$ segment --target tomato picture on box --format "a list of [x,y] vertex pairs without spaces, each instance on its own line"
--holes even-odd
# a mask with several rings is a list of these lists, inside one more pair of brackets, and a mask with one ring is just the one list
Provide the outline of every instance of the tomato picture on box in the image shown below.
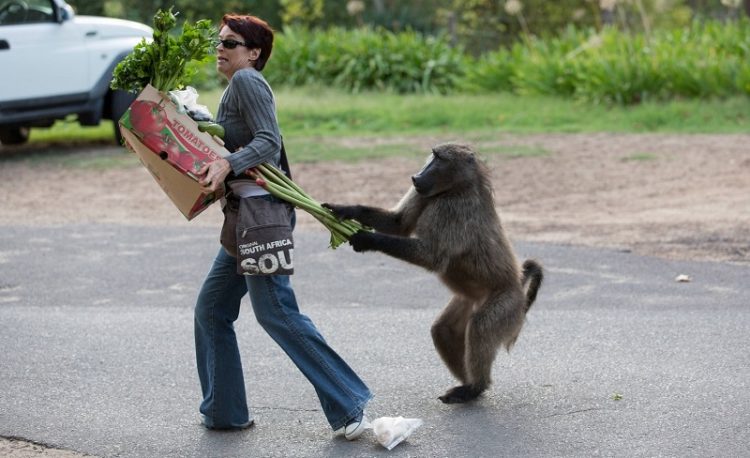
[[168,97],[162,95],[151,86],[147,86],[133,103],[120,120],[120,126],[130,130],[148,148],[182,172],[194,177],[203,164],[215,160],[228,154],[221,144],[209,134],[199,131],[197,123],[185,114],[177,112],[175,105]]
[[213,161],[229,154],[219,139],[199,130],[196,122],[186,114],[180,113],[172,101],[151,86],[147,86],[139,95],[119,121],[119,126],[126,147],[138,155],[143,164],[187,219],[191,219],[221,197],[221,193],[203,193],[197,181],[196,172],[207,162]]

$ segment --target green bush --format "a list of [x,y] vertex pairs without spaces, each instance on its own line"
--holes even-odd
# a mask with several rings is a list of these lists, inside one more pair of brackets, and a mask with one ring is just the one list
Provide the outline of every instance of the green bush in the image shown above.
[[190,68],[194,68],[195,72],[190,85],[201,91],[210,91],[220,88],[224,82],[224,77],[217,72],[215,59],[211,59],[207,62],[199,62],[191,61],[186,65]]
[[446,39],[441,37],[428,37],[412,31],[395,33],[382,29],[361,28],[354,30],[335,28],[324,31],[301,28],[286,28],[283,34],[277,35],[272,59],[264,72],[271,85],[290,86],[313,85],[332,86],[354,92],[365,90],[381,90],[399,93],[447,93],[454,89],[462,77],[465,57],[461,50],[451,47]]
[[[651,35],[629,33],[613,27],[601,30],[569,28],[557,36],[544,39],[533,37],[517,42],[513,46],[472,58],[460,48],[452,47],[444,37],[430,37],[411,31],[395,33],[381,29],[362,28],[354,30],[335,28],[325,31],[302,28],[288,28],[277,36],[272,58],[263,73],[272,85],[282,87],[316,86],[342,89],[353,93],[372,90],[399,93],[429,93],[442,94],[457,90],[464,92],[508,92],[523,95],[553,95],[600,103],[628,104],[684,98],[723,97],[742,94],[750,95],[750,20],[728,22],[693,22],[689,27],[653,31]],[[223,80],[216,72],[214,63],[200,65],[194,84],[200,91],[218,88]]]
[[533,94],[571,96],[584,100],[609,103],[630,104],[648,100],[667,100],[677,98],[695,98],[718,97],[750,93],[750,20],[742,20],[729,23],[711,22],[695,22],[688,27],[671,30],[656,30],[649,38],[642,34],[630,34],[614,28],[606,28],[600,32],[569,29],[558,37],[543,40],[534,38],[518,43],[509,50],[500,50],[482,56],[470,66],[462,87],[474,90],[495,91],[509,91],[521,94]]

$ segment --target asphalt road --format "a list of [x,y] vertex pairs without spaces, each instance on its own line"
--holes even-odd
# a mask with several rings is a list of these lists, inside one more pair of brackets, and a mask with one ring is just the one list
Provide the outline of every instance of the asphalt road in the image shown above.
[[[243,432],[225,433],[203,430],[198,421],[199,386],[194,367],[192,309],[198,287],[218,246],[216,230],[194,227],[65,226],[56,228],[0,227],[0,436],[21,438],[100,456],[145,457],[275,457],[415,456],[424,457],[623,456],[750,456],[750,319],[749,266],[668,261],[608,250],[541,244],[517,244],[519,256],[540,258],[548,276],[513,353],[500,353],[494,365],[494,385],[482,399],[469,405],[444,405],[435,398],[454,383],[433,349],[428,327],[450,295],[429,273],[378,254],[359,255],[346,248],[329,251],[324,233],[297,232],[295,288],[302,307],[330,342],[368,383],[376,396],[369,408],[370,416],[422,417],[425,425],[390,453],[378,445],[370,433],[355,443],[333,438],[311,387],[256,323],[248,306],[237,323],[250,404],[258,424]],[[678,274],[690,275],[692,282],[676,283]]]

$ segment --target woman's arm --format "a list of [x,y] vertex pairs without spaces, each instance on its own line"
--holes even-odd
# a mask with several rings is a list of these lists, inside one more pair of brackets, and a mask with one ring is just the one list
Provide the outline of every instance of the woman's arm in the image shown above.
[[203,187],[204,192],[212,192],[218,189],[231,171],[236,175],[242,175],[247,169],[272,160],[279,154],[281,147],[281,141],[272,91],[261,75],[255,71],[239,71],[232,78],[232,86],[233,96],[230,102],[237,105],[237,109],[242,115],[246,127],[252,135],[252,140],[246,145],[225,158],[204,165],[196,172],[200,178],[199,182]]
[[227,159],[231,166],[233,172],[237,175],[243,174],[247,169],[272,160],[279,154],[281,147],[281,141],[274,100],[272,92],[267,83],[257,71],[251,70],[245,70],[236,72],[232,80],[235,101],[248,129],[252,135],[252,140],[239,150],[230,155]]

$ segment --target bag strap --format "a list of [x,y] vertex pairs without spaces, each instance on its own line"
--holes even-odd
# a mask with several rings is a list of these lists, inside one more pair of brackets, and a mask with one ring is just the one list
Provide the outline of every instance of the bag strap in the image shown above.
[[284,145],[283,138],[281,140],[281,147],[280,166],[289,179],[292,179],[292,175],[290,166],[288,160]]

